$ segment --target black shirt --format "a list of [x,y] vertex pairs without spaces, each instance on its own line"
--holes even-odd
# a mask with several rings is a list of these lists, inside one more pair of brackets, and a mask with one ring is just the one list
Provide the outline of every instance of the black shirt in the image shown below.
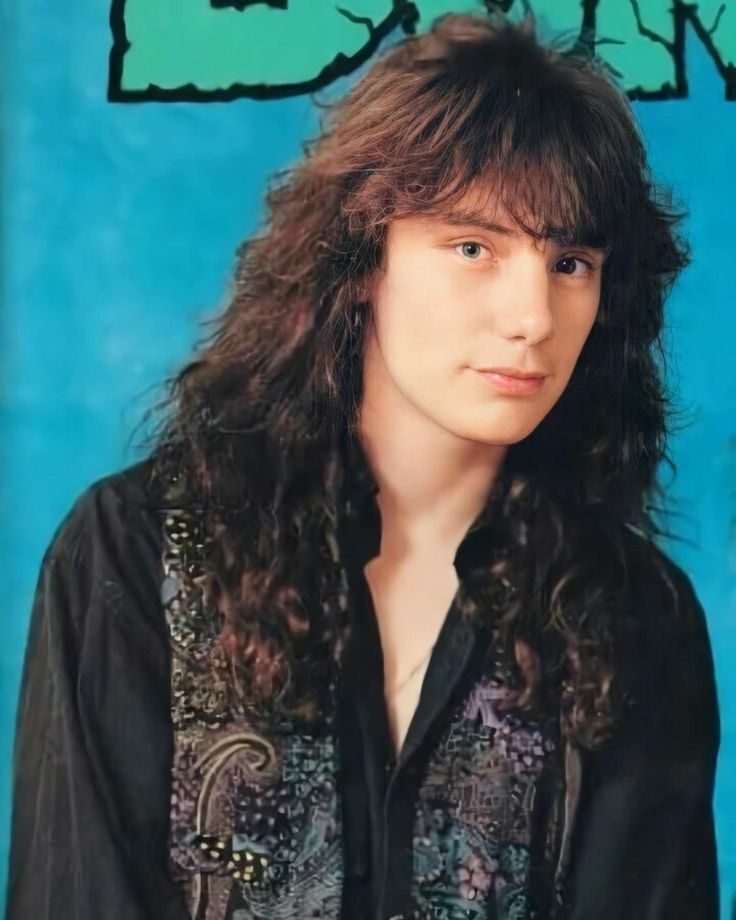
[[344,703],[355,708],[355,728],[344,747],[348,761],[342,775],[359,779],[346,805],[346,824],[358,858],[348,860],[356,877],[349,886],[350,917],[544,917],[551,910],[553,857],[560,844],[563,771],[556,718],[541,720],[500,715],[495,708],[512,676],[500,645],[494,661],[488,654],[493,634],[488,621],[477,614],[468,584],[490,564],[499,497],[503,494],[503,479],[498,479],[488,504],[467,531],[453,559],[460,585],[440,630],[427,667],[415,712],[396,760],[383,695],[383,664],[379,630],[362,567],[380,551],[380,515],[374,499],[377,489],[357,443],[348,455],[355,474],[348,503],[347,566],[352,585],[355,636],[346,658]]
[[[222,673],[212,662],[214,627],[196,593],[203,550],[195,521],[164,505],[151,488],[146,460],[91,485],[74,504],[44,554],[33,607],[18,710],[7,920],[144,920],[248,920],[252,917],[451,918],[461,917],[680,920],[717,920],[718,898],[712,795],[719,726],[712,660],[703,610],[684,571],[656,551],[693,619],[676,622],[651,587],[657,575],[645,567],[631,597],[641,608],[647,670],[643,703],[612,744],[594,753],[563,744],[555,722],[499,714],[496,705],[511,677],[502,652],[489,658],[487,620],[472,616],[472,597],[464,588],[476,562],[487,557],[492,515],[482,514],[466,534],[455,560],[461,583],[430,659],[417,708],[397,764],[392,756],[382,692],[380,640],[361,565],[376,552],[380,534],[370,480],[352,494],[344,543],[356,624],[326,728],[313,734],[285,729],[268,736],[235,709]],[[631,531],[631,553],[645,559],[643,539]]]

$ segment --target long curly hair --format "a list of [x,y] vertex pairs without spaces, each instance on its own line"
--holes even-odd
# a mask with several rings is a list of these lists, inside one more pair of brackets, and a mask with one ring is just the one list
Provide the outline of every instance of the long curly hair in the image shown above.
[[[663,492],[654,475],[666,452],[671,396],[664,388],[663,307],[673,283],[690,258],[669,193],[654,183],[630,103],[585,42],[566,48],[540,44],[533,15],[516,24],[498,14],[443,15],[423,34],[407,36],[382,51],[347,94],[323,108],[319,137],[305,142],[301,161],[275,174],[266,194],[267,214],[261,229],[239,245],[230,298],[190,360],[165,383],[166,396],[146,414],[163,413],[153,438],[155,466],[162,475],[175,469],[180,499],[202,513],[208,535],[206,599],[221,622],[221,637],[243,698],[255,707],[308,720],[319,719],[327,679],[350,631],[339,542],[344,484],[350,480],[343,445],[357,430],[362,388],[362,348],[367,324],[353,322],[357,311],[370,315],[369,282],[381,268],[386,225],[399,215],[441,211],[473,188],[492,189],[518,227],[540,239],[551,227],[569,230],[571,240],[609,246],[598,315],[564,394],[532,434],[507,449],[497,531],[505,552],[493,556],[472,589],[480,616],[496,617],[520,677],[516,706],[563,704],[564,732],[591,748],[611,736],[635,689],[636,612],[633,608],[626,546],[635,531],[649,546],[659,531],[650,512]],[[499,580],[514,586],[501,611],[491,609]]]

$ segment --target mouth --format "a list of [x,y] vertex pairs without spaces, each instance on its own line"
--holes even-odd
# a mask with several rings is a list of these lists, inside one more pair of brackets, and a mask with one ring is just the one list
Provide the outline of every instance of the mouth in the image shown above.
[[476,373],[487,383],[503,393],[510,395],[531,395],[540,391],[543,386],[547,376],[521,372],[507,373],[492,369],[476,369]]
[[528,371],[511,367],[499,367],[479,368],[478,371],[484,373],[494,373],[521,379],[542,378],[548,375],[544,370],[538,370]]

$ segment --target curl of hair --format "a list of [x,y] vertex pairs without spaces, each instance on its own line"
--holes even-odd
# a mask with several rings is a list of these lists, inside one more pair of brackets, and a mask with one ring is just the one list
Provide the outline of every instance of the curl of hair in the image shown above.
[[517,588],[500,617],[521,678],[518,706],[553,704],[556,692],[563,693],[566,733],[592,748],[611,734],[635,688],[626,666],[636,638],[636,612],[627,572],[627,543],[658,533],[650,512],[657,467],[666,456],[668,402],[660,365],[664,302],[678,274],[689,262],[686,244],[675,232],[681,216],[651,177],[631,107],[594,55],[578,44],[568,49],[541,46],[529,15],[519,26],[495,16],[450,14],[437,19],[428,33],[406,37],[383,52],[346,95],[327,106],[319,137],[305,143],[303,160],[275,175],[267,194],[267,218],[262,230],[240,244],[230,300],[191,360],[169,380],[153,450],[159,470],[175,469],[192,504],[201,509],[212,537],[207,599],[222,620],[223,645],[233,657],[243,698],[267,711],[318,720],[328,675],[348,636],[347,603],[339,547],[342,490],[347,473],[340,444],[355,433],[360,404],[362,346],[370,318],[370,282],[382,268],[386,225],[405,214],[441,212],[469,194],[492,194],[520,228],[540,239],[550,227],[569,229],[573,238],[609,246],[598,315],[563,396],[530,436],[509,447],[505,464],[508,482],[499,528],[505,550],[474,587],[480,608],[491,616],[493,584],[503,577]]

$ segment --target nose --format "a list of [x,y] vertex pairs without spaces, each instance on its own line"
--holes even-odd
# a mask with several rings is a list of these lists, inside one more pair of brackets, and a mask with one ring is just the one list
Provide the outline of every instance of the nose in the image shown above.
[[507,262],[500,279],[500,287],[495,287],[491,296],[493,312],[499,334],[509,339],[521,338],[529,345],[537,344],[550,336],[553,330],[552,286],[547,258],[540,251],[526,251]]

